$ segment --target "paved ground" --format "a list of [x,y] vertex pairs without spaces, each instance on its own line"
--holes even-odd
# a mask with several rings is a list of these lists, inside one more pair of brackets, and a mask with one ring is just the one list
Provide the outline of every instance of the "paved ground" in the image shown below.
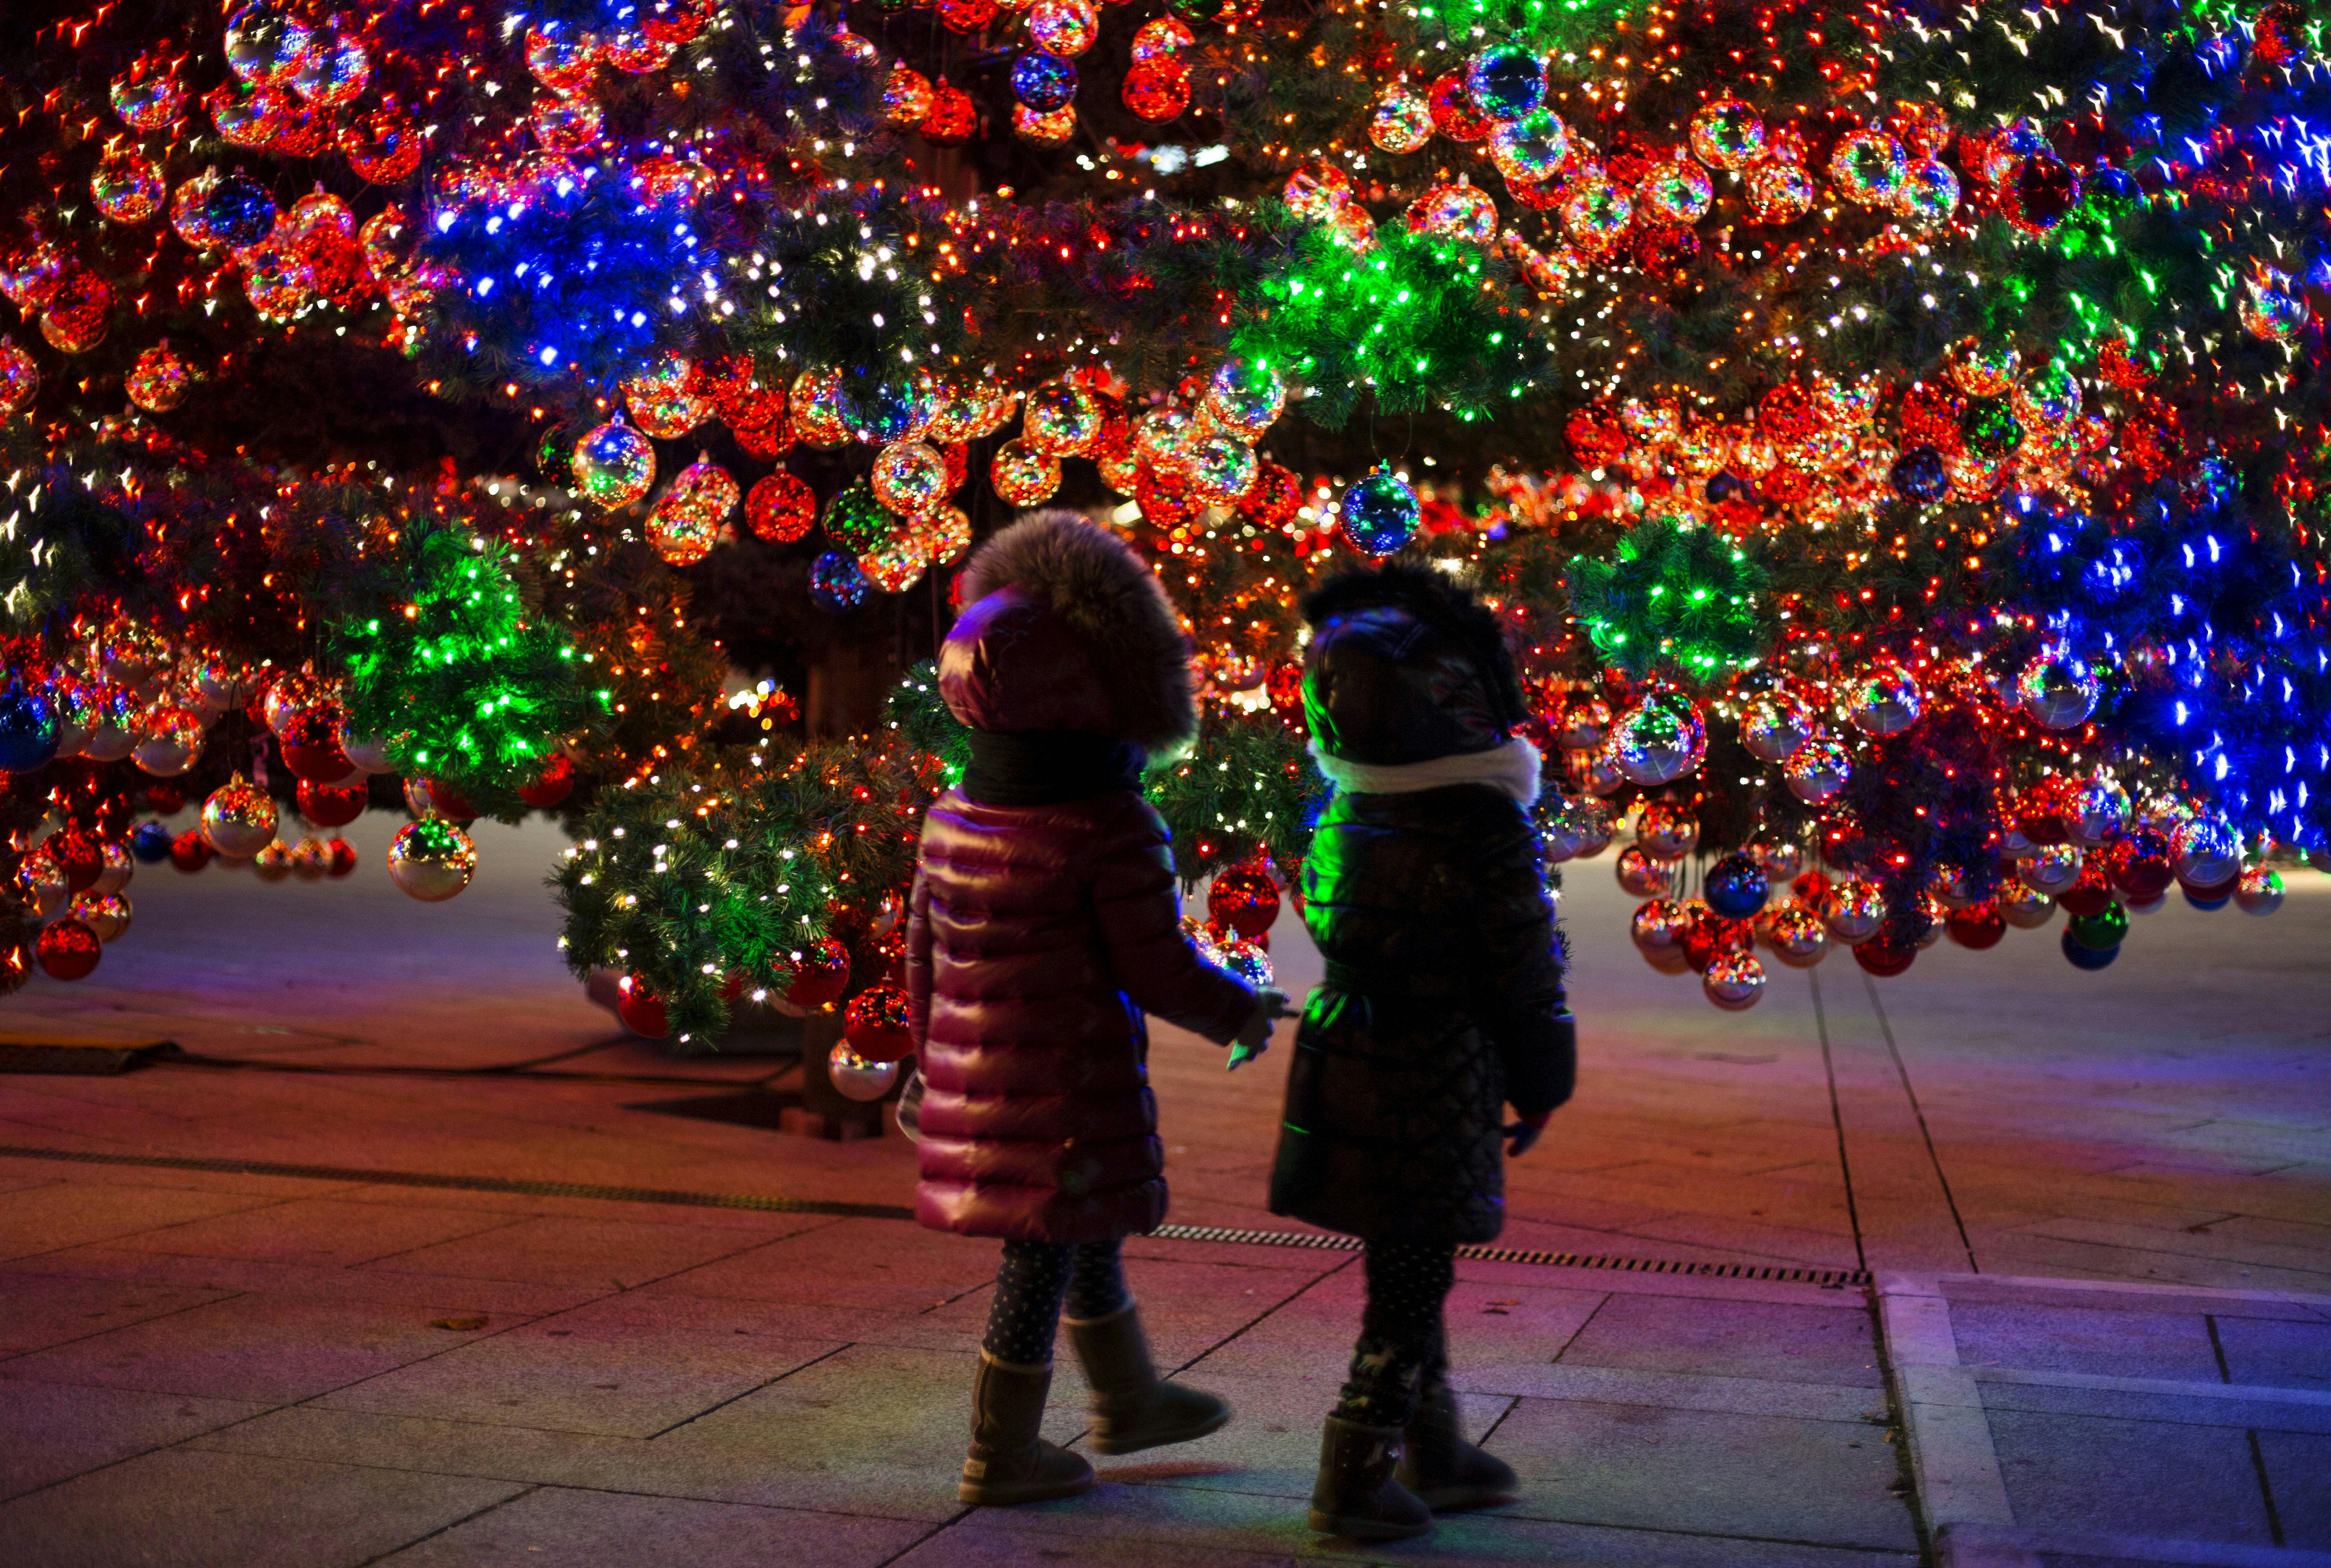
[[[1299,1506],[1357,1306],[1349,1253],[1162,1240],[1137,1244],[1134,1273],[1162,1351],[1238,1402],[1242,1419],[1189,1451],[1106,1462],[1096,1497],[1043,1509],[964,1514],[950,1494],[992,1249],[885,1220],[481,1189],[546,1182],[889,1206],[909,1200],[912,1164],[897,1139],[837,1145],[680,1112],[769,1079],[779,1064],[745,1056],[680,1063],[613,1031],[556,962],[556,917],[537,881],[557,841],[543,832],[484,834],[480,883],[449,906],[413,905],[388,889],[367,821],[366,867],[351,883],[261,885],[246,874],[141,872],[137,925],[81,987],[39,983],[9,1002],[6,1028],[168,1033],[193,1050],[252,1065],[170,1066],[112,1079],[0,1078],[0,1563],[688,1562],[1250,1563],[1318,1554]],[[1873,1270],[1883,1288],[1469,1261],[1451,1316],[1469,1416],[1525,1478],[1520,1502],[1356,1561],[1777,1564],[1915,1561],[1933,1524],[1958,1562],[2298,1561],[2331,1546],[2331,1093],[2322,1043],[2331,880],[2305,877],[2273,920],[2175,909],[2139,921],[2118,967],[2095,977],[2070,970],[2044,930],[1978,955],[1945,946],[1873,988],[1847,963],[1776,977],[1763,1006],[1727,1016],[1632,955],[1605,860],[1575,870],[1568,899],[1585,1058],[1579,1098],[1515,1174],[1508,1245],[1549,1252],[1770,1270]],[[1228,1078],[1213,1048],[1161,1030],[1155,1061],[1181,1223],[1299,1230],[1260,1211],[1284,1054]],[[442,1186],[196,1169],[214,1160],[445,1178]],[[1317,962],[1283,926],[1282,973],[1299,986]],[[1080,1392],[1064,1373],[1052,1424],[1073,1436]]]

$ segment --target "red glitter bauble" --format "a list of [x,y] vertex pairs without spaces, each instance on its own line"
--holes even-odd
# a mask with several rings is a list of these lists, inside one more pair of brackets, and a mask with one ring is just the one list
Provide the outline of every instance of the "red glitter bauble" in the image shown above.
[[1000,8],[997,0],[940,0],[937,8],[940,20],[949,29],[959,33],[975,33],[989,24],[996,16]]
[[978,131],[979,117],[976,106],[967,94],[942,79],[933,81],[933,107],[918,129],[926,140],[937,146],[955,146],[969,141]]
[[805,481],[782,469],[757,480],[746,496],[745,508],[747,526],[756,537],[773,543],[792,543],[804,538],[816,519],[816,496]]
[[1984,900],[1951,912],[1946,917],[1946,933],[1952,940],[1967,948],[1981,950],[1993,946],[2003,937],[2005,922],[1994,900]]
[[214,852],[199,830],[190,829],[178,834],[172,841],[170,857],[173,866],[184,874],[200,871],[211,860]]
[[358,863],[358,855],[354,847],[344,839],[336,837],[328,846],[331,856],[328,875],[336,879],[352,874]]
[[563,754],[554,754],[533,782],[519,787],[517,792],[521,799],[530,805],[541,809],[550,809],[564,801],[573,789],[576,780],[576,771],[571,759]]
[[326,703],[302,708],[283,724],[279,738],[285,765],[299,780],[337,784],[356,769],[338,739],[342,717],[337,708]]
[[69,890],[77,894],[90,888],[104,871],[104,858],[102,849],[94,836],[80,829],[68,829],[52,835],[45,842],[45,849],[67,880]]
[[805,1010],[823,1009],[840,998],[848,986],[851,967],[849,951],[840,941],[825,936],[805,947],[794,969],[794,976],[785,993],[786,1002]]
[[1759,401],[1757,415],[1759,428],[1767,438],[1781,445],[1794,445],[1809,438],[1819,428],[1820,417],[1812,394],[1801,385],[1792,382],[1773,385]]
[[1462,71],[1451,71],[1435,80],[1429,93],[1430,110],[1436,130],[1441,135],[1460,143],[1478,141],[1489,134],[1494,123],[1479,111],[1471,100]]
[[1209,888],[1206,903],[1209,923],[1251,941],[1266,938],[1280,912],[1280,891],[1268,871],[1251,862],[1224,869],[1216,874]]
[[1829,891],[1830,879],[1819,870],[1807,870],[1795,879],[1791,885],[1792,891],[1796,899],[1810,908],[1819,910]]
[[1191,86],[1188,70],[1175,56],[1166,55],[1136,62],[1127,69],[1120,94],[1126,107],[1146,122],[1160,123],[1175,119],[1185,111],[1190,100]]
[[351,121],[341,131],[340,145],[353,169],[367,182],[385,185],[401,184],[419,167],[424,139],[421,127],[398,109],[385,107]]
[[2099,914],[2114,901],[2111,880],[2098,857],[2090,857],[2083,865],[2079,878],[2072,886],[2058,896],[2058,902],[2070,917],[2084,917]]
[[1256,480],[1238,506],[1238,516],[1261,528],[1278,530],[1292,521],[1302,504],[1304,489],[1301,480],[1289,469],[1267,460],[1260,463]]
[[2111,845],[2108,870],[2112,879],[2124,892],[2139,900],[2164,893],[2174,879],[2171,843],[2167,836],[2155,828],[2141,827],[2129,832]]
[[1585,469],[1613,464],[1627,451],[1628,436],[1616,421],[1593,409],[1581,409],[1569,415],[1564,432],[1576,461]]
[[910,1025],[910,1000],[905,989],[890,980],[880,980],[852,1000],[845,1010],[844,1038],[853,1052],[866,1061],[896,1062],[915,1052]]
[[1696,972],[1703,974],[1718,955],[1751,953],[1754,946],[1754,927],[1750,921],[1727,919],[1702,908],[1694,910],[1691,924],[1686,931],[1682,946],[1686,962]]
[[1918,948],[1915,941],[1898,941],[1884,932],[1851,948],[1858,965],[1877,977],[1891,977],[1905,973],[1914,961]]
[[1169,529],[1185,523],[1196,515],[1202,504],[1185,480],[1159,475],[1145,464],[1136,474],[1133,495],[1144,520],[1157,527]]
[[300,815],[316,827],[338,828],[354,821],[365,811],[368,796],[368,786],[361,783],[343,788],[303,777],[296,788],[296,803]]
[[101,942],[90,926],[69,917],[53,921],[41,929],[37,942],[37,957],[42,970],[52,978],[66,982],[84,978],[97,967],[101,953]]
[[640,975],[634,974],[624,976],[617,984],[616,1012],[625,1026],[639,1035],[658,1040],[670,1034],[670,1025],[662,1000],[650,989]]
[[675,45],[688,43],[697,37],[711,19],[717,8],[717,0],[650,0],[642,8],[640,30],[650,39],[661,43]]

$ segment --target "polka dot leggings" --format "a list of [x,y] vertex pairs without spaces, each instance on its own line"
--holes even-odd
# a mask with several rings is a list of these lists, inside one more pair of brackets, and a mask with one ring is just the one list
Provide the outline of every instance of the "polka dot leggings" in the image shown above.
[[1367,1297],[1359,1339],[1335,1416],[1355,1423],[1381,1427],[1404,1427],[1414,1414],[1423,1390],[1445,1373],[1446,1359],[1443,1305],[1454,1282],[1452,1245],[1368,1241],[1363,1259]]
[[1070,1316],[1085,1321],[1108,1316],[1129,1304],[1117,1240],[1075,1245],[1013,1240],[1004,1242],[983,1347],[994,1359],[1022,1365],[1050,1365],[1058,1325],[1064,1305]]

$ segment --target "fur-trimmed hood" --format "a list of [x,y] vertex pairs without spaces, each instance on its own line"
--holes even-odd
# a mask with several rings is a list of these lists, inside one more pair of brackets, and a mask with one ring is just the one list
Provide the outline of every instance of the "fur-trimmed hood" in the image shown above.
[[964,612],[941,651],[941,692],[958,718],[975,728],[1017,732],[1053,729],[1097,731],[1133,743],[1154,755],[1177,750],[1195,734],[1197,719],[1188,641],[1156,575],[1128,544],[1077,512],[1052,508],[1031,514],[992,537],[973,556],[962,576]]
[[1528,716],[1511,656],[1494,613],[1461,583],[1439,569],[1397,564],[1342,573],[1306,595],[1300,609],[1315,632],[1307,652],[1304,689],[1307,719],[1318,745],[1335,756],[1356,764],[1399,765],[1499,746]]

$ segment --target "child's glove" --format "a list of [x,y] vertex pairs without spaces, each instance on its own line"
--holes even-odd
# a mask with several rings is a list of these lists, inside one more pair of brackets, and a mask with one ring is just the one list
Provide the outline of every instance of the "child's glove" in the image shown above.
[[1508,1125],[1502,1129],[1508,1141],[1506,1151],[1508,1157],[1518,1157],[1535,1145],[1549,1121],[1552,1112],[1547,1110]]
[[1292,1013],[1287,995],[1276,989],[1265,988],[1259,993],[1254,1011],[1234,1039],[1225,1070],[1233,1071],[1263,1053],[1268,1048],[1275,1022]]

